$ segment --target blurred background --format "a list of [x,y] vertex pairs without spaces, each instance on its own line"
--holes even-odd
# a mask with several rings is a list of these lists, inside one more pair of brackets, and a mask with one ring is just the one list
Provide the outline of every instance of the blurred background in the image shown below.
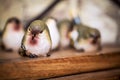
[[[7,19],[13,17],[17,17],[22,21],[24,26],[26,27],[32,20],[37,19],[41,19],[48,16],[51,16],[55,18],[59,21],[63,20],[64,19],[71,19],[70,9],[74,8],[73,9],[72,11],[75,13],[77,11],[80,17],[82,23],[91,27],[97,28],[100,32],[102,37],[102,44],[120,44],[120,0],[0,0],[0,30],[2,31],[4,27],[5,23]],[[74,10],[75,9],[77,10]]]

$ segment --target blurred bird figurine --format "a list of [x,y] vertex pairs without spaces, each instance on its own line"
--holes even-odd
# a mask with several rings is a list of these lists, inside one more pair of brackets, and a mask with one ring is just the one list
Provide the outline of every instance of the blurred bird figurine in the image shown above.
[[64,49],[64,48],[68,48],[70,45],[70,37],[68,36],[69,32],[69,31],[71,28],[70,24],[71,26],[71,22],[68,20],[63,20],[58,23],[58,24],[60,35],[60,39],[61,37],[60,42],[60,47]]
[[101,37],[100,33],[97,29],[88,27],[88,26],[82,24],[80,20],[80,16],[79,18],[81,10],[78,6],[79,6],[78,4],[78,0],[70,0],[70,6],[71,4],[70,10],[70,14],[72,19],[72,23],[71,24],[72,28],[69,34],[71,44],[77,51],[84,52],[82,51],[86,52],[97,51],[101,49]]
[[24,29],[22,25],[21,24],[20,20],[14,17],[9,19],[8,19],[3,30],[2,35],[2,48],[8,51],[18,51],[18,50],[20,47],[22,39],[24,35]]
[[57,21],[53,18],[49,17],[51,18],[46,19],[46,23],[48,27],[50,33],[52,44],[52,50],[58,49],[60,41],[60,36],[57,25]]
[[19,54],[22,56],[27,56],[31,58],[36,58],[34,57],[42,56],[47,57],[45,56],[50,56],[49,51],[51,50],[52,46],[52,44],[50,34],[47,26],[43,21],[39,20],[36,20],[32,22],[27,29],[27,30],[23,38],[20,50],[19,49]]
[[101,49],[101,38],[100,33],[97,29],[93,28],[91,28],[82,24],[76,24],[73,26],[73,30],[69,33],[69,35],[71,39],[71,43],[75,49],[81,52],[84,52],[82,51],[86,52],[97,51]]

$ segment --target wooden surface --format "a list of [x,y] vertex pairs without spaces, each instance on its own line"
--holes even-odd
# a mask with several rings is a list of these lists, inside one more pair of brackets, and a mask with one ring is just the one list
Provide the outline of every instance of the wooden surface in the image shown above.
[[50,57],[46,58],[38,57],[40,58],[32,59],[20,57],[17,53],[12,53],[0,52],[0,79],[33,79],[37,79],[48,78],[61,76],[73,74],[87,72],[103,70],[107,69],[120,68],[120,48],[116,47],[106,47],[108,48],[103,48],[103,50],[99,52],[84,53],[80,53],[71,49],[64,50],[52,52],[52,54]]
[[92,72],[80,74],[72,75],[60,77],[48,79],[46,80],[120,80],[120,69],[111,69],[113,70],[109,70],[94,72]]

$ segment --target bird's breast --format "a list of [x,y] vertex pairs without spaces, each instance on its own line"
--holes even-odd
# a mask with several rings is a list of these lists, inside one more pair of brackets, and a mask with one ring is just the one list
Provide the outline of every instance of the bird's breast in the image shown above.
[[32,36],[26,36],[26,40],[24,46],[25,44],[26,50],[27,50],[32,53],[37,55],[41,54],[45,54],[49,52],[51,45],[46,35],[44,34],[40,35],[38,38],[34,38],[32,41]]
[[30,37],[29,39],[29,43],[32,47],[33,46],[37,45],[40,40],[41,39],[36,38],[36,36],[33,40],[32,37]]

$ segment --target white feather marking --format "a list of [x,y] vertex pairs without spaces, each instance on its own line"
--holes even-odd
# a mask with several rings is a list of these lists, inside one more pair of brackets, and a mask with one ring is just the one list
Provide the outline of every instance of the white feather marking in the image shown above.
[[78,33],[77,30],[73,30],[70,34],[71,39],[74,41],[76,41],[78,37]]
[[48,26],[48,27],[50,34],[52,42],[52,49],[54,49],[58,47],[60,41],[60,37],[59,32],[57,26],[57,25],[54,19],[48,19],[46,23]]

